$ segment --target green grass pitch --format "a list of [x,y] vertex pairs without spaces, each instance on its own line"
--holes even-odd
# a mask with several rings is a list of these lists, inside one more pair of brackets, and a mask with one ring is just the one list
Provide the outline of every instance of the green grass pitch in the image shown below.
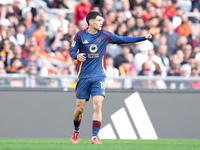
[[70,139],[0,139],[0,150],[200,150],[200,140],[177,140],[173,139],[159,140],[102,140],[100,141],[104,144],[100,145],[94,145],[90,144],[91,139],[79,139],[79,144],[75,145],[72,145]]

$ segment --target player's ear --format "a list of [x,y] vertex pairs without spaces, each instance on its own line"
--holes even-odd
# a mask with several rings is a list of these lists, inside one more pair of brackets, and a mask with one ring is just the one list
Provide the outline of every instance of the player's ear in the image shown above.
[[89,22],[90,25],[94,24],[93,23],[93,19],[90,19]]

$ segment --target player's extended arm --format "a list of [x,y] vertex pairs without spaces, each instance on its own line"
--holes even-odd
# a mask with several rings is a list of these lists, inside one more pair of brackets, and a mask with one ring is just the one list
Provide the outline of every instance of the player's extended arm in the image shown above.
[[149,32],[146,36],[138,37],[123,36],[119,36],[108,32],[104,32],[110,37],[110,40],[109,41],[113,43],[120,43],[118,44],[127,43],[131,43],[138,42],[146,40],[151,40],[152,38],[151,32],[150,34]]

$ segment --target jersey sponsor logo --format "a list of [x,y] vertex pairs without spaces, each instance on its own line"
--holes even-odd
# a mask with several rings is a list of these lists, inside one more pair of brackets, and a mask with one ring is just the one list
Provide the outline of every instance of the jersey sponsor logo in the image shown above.
[[98,49],[97,45],[93,44],[89,47],[89,50],[93,53],[95,53]]
[[84,44],[88,44],[88,41],[86,40],[82,43]]
[[75,47],[76,41],[73,41],[71,46],[74,47]]
[[99,54],[88,54],[88,58],[98,58],[99,56]]
[[102,40],[101,36],[100,38],[99,36],[97,39],[98,42],[101,42]]

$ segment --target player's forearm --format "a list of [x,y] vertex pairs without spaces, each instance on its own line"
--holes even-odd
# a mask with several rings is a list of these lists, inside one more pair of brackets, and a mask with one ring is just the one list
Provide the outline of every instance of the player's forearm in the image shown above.
[[70,54],[70,55],[73,59],[77,59],[77,56],[78,54],[76,50],[71,49]]
[[141,37],[132,37],[126,36],[125,38],[124,36],[124,40],[123,38],[124,43],[131,43],[138,42],[146,40],[145,36]]

